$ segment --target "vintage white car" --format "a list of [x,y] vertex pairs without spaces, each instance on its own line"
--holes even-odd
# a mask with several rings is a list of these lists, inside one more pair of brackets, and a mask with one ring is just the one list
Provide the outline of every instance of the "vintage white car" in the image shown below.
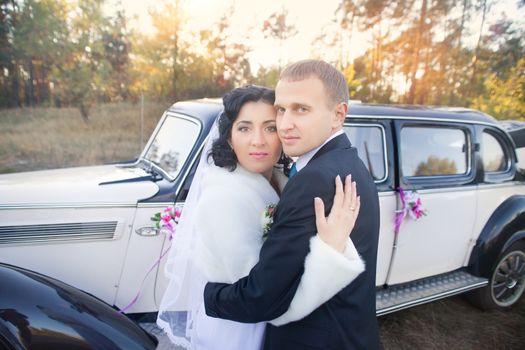
[[[380,197],[381,219],[377,271],[377,314],[380,315],[466,291],[482,307],[510,307],[522,296],[525,286],[525,176],[517,161],[515,141],[499,122],[491,117],[474,110],[380,105],[351,104],[344,129],[375,180]],[[155,227],[151,218],[169,205],[183,206],[204,141],[212,123],[222,110],[220,100],[200,100],[176,103],[166,111],[138,160],[130,163],[0,175],[0,261],[46,274],[83,290],[131,314],[156,312],[167,282],[163,272],[164,260],[160,257],[172,244],[166,235]],[[523,140],[523,126],[507,125],[517,140]]]

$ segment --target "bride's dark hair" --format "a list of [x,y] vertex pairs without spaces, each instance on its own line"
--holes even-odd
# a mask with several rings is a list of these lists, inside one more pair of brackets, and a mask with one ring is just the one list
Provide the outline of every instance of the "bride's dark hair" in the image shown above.
[[[234,121],[236,120],[242,107],[248,102],[255,102],[262,101],[272,106],[275,101],[275,94],[273,90],[265,87],[254,85],[248,85],[231,90],[223,98],[224,110],[219,117],[218,126],[219,136],[213,143],[209,156],[213,158],[215,165],[227,168],[231,171],[235,170],[237,165],[237,158],[229,143],[231,137],[231,133]],[[285,157],[283,153],[278,163],[284,164],[286,169],[289,162],[289,158]]]

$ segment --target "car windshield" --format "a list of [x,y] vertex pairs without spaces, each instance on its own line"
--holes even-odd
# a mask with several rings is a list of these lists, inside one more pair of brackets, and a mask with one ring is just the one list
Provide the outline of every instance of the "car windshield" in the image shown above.
[[158,167],[172,179],[175,179],[178,175],[197,139],[201,128],[197,122],[191,119],[182,116],[174,115],[167,115],[155,134],[153,139],[149,144],[144,154],[144,158]]

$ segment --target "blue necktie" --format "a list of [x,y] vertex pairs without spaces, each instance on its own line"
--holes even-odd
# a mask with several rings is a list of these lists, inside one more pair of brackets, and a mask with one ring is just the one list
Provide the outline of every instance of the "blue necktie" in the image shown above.
[[297,171],[296,166],[296,162],[294,162],[291,167],[289,173],[289,179],[290,179],[294,176],[296,175]]

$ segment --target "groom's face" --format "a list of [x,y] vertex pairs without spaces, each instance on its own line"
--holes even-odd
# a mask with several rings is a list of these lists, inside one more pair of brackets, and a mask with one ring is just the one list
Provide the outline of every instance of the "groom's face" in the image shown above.
[[330,137],[333,132],[341,127],[341,120],[337,112],[337,105],[331,101],[326,92],[324,85],[321,80],[315,77],[311,77],[300,81],[294,81],[280,80],[276,87],[276,98],[275,105],[277,113],[277,128],[283,147],[283,151],[289,156],[300,156],[320,146]]

